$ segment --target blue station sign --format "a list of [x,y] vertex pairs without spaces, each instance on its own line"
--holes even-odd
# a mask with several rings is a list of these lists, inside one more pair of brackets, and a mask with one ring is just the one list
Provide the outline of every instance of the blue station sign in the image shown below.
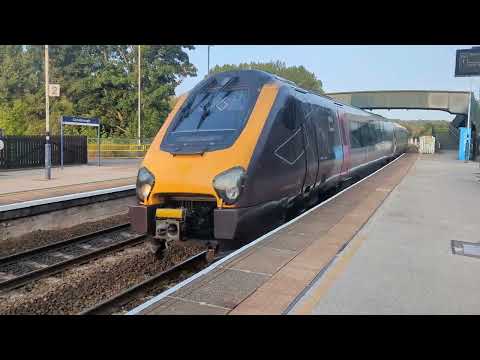
[[73,125],[94,126],[99,126],[101,121],[97,118],[88,118],[72,116],[62,116],[62,124],[67,125]]

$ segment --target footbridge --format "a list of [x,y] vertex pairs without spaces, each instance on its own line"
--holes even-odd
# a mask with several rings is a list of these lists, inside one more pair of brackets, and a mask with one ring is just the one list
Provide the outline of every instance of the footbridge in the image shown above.
[[445,111],[451,114],[456,115],[450,126],[452,135],[458,144],[458,128],[467,126],[469,117],[471,122],[474,147],[474,154],[478,153],[477,146],[477,129],[479,129],[480,116],[479,105],[472,93],[467,91],[450,91],[428,90],[391,90],[387,91],[367,91],[327,93],[326,95],[340,102],[361,108],[366,110],[381,109],[403,109],[436,110]]
[[477,102],[469,91],[447,91],[425,90],[402,90],[400,91],[368,91],[327,93],[326,95],[341,102],[365,109],[412,109],[435,110],[442,110],[457,115],[468,116],[471,103]]

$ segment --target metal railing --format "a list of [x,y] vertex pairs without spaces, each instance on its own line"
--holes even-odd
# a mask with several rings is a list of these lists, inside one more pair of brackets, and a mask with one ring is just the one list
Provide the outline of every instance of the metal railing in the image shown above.
[[[100,158],[140,158],[144,157],[153,139],[148,139],[142,140],[140,144],[138,144],[138,140],[134,139],[114,138],[100,139]],[[95,139],[91,138],[88,141],[88,154],[89,158],[94,158],[97,154],[98,146]]]
[[450,133],[454,136],[455,136],[456,139],[459,139],[460,135],[459,134],[459,129],[455,127],[450,124],[449,125],[448,129]]

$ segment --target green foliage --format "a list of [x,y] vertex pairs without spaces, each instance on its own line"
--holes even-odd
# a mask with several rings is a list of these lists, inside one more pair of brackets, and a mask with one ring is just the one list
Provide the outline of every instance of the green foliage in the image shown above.
[[275,74],[281,77],[294,82],[300,87],[309,90],[323,93],[322,84],[321,80],[317,79],[314,73],[309,71],[303,66],[287,66],[284,62],[278,61],[271,61],[267,63],[257,63],[253,62],[249,63],[240,63],[239,65],[227,64],[220,66],[216,66],[210,71],[213,73],[245,69],[252,69],[261,70]]
[[[50,65],[50,83],[57,83],[61,85],[61,96],[57,98],[50,98],[50,111],[51,133],[59,133],[59,124],[58,120],[61,115],[71,115],[100,118],[102,123],[102,136],[127,136],[135,139],[137,132],[137,109],[138,47],[129,45],[67,45],[49,47]],[[0,128],[4,128],[7,134],[42,134],[45,130],[44,46],[2,45],[0,49]],[[193,49],[193,46],[160,45],[141,46],[141,68],[142,96],[141,101],[142,137],[151,137],[155,135],[171,108],[171,99],[176,88],[186,76],[196,76],[196,68],[190,63],[185,49]],[[66,134],[79,134],[94,135],[95,129],[80,127],[66,127]]]
[[449,122],[444,120],[433,120],[429,121],[425,120],[411,120],[407,121],[397,120],[393,120],[408,129],[411,137],[417,138],[421,136],[431,136],[433,132],[438,131],[448,131]]

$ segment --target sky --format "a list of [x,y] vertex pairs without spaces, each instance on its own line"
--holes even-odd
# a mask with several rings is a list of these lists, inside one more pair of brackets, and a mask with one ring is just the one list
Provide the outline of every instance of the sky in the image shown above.
[[[210,66],[248,62],[284,61],[289,66],[304,66],[322,80],[324,92],[384,90],[435,90],[468,91],[471,85],[478,99],[480,78],[454,78],[456,50],[472,47],[468,45],[456,46],[423,45],[411,46],[323,45],[291,45],[287,46],[275,45],[218,45],[210,48]],[[194,50],[187,51],[191,61],[197,68],[197,77],[188,77],[176,88],[176,95],[181,94],[195,86],[207,74],[207,45],[197,45]],[[454,116],[446,112],[426,110],[376,110],[375,112],[389,118],[408,120],[451,120]]]

